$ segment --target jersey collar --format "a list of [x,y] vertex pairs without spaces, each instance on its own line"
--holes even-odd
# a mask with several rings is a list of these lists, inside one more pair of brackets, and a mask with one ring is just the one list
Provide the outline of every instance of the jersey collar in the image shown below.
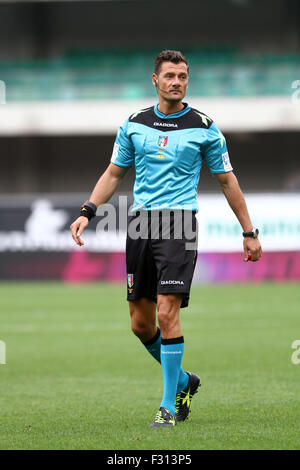
[[187,103],[183,103],[184,107],[181,111],[172,114],[166,115],[162,113],[158,110],[158,102],[154,107],[154,111],[157,116],[163,119],[171,119],[180,117],[187,113],[191,109]]

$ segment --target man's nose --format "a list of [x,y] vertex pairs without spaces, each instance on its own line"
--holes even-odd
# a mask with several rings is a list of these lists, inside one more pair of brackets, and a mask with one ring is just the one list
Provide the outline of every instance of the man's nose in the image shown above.
[[180,82],[179,77],[174,77],[172,85],[175,86],[179,86],[180,84]]

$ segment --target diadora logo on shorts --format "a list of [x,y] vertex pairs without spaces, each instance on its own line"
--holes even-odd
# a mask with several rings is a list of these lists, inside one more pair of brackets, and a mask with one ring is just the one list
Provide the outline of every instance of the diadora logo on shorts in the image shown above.
[[172,280],[169,280],[165,281],[160,281],[161,285],[178,284],[176,285],[180,284],[178,285],[184,285],[184,281]]
[[155,126],[158,127],[156,126],[169,127],[178,128],[178,125],[173,123],[156,122],[155,122],[154,121],[153,126]]

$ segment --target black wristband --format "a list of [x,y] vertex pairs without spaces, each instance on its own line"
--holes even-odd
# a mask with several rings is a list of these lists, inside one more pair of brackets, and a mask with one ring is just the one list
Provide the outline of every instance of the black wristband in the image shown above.
[[89,201],[86,201],[82,206],[80,212],[80,216],[84,216],[88,218],[88,220],[91,220],[96,215],[97,207],[96,205]]

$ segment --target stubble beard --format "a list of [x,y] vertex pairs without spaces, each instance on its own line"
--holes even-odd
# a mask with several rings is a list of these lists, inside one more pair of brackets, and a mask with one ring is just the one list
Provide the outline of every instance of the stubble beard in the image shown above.
[[176,96],[172,97],[174,96],[170,96],[168,95],[163,97],[165,101],[172,103],[179,103],[183,100],[184,96],[185,95],[181,93],[180,95]]

